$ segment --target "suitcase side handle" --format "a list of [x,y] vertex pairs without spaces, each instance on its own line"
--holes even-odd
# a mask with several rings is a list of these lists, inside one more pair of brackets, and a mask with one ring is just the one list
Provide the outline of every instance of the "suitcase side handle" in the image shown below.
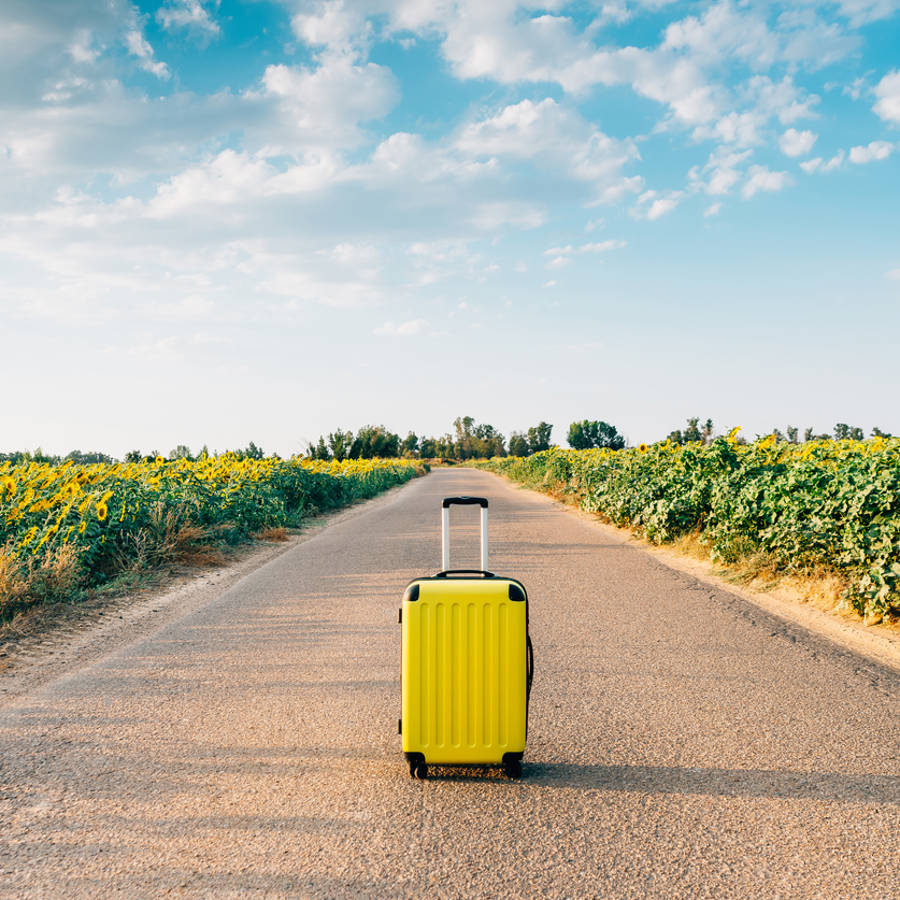
[[460,569],[456,570],[446,570],[436,573],[435,578],[446,578],[450,576],[463,575],[480,575],[486,578],[493,578],[497,576],[493,573],[485,570],[475,569]]
[[481,571],[486,571],[488,567],[488,499],[481,497],[458,496],[444,498],[442,502],[442,561],[441,570],[450,571],[449,552],[449,531],[450,525],[449,506],[454,505],[475,505],[480,506],[481,534]]

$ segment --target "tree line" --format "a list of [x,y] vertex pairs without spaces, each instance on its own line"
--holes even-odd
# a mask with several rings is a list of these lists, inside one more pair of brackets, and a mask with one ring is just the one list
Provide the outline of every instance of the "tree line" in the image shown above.
[[[497,456],[526,456],[551,448],[552,424],[543,421],[520,431],[512,431],[508,440],[491,424],[476,422],[472,416],[461,416],[453,421],[453,431],[440,436],[421,437],[410,431],[404,439],[382,426],[365,425],[355,433],[338,428],[308,445],[307,456],[322,460],[336,460],[379,457],[390,458],[399,456],[428,459],[464,460]],[[579,448],[607,446],[617,449],[625,446],[625,440],[614,427],[606,423],[583,421],[570,425],[569,438],[571,446]]]
[[[679,445],[698,441],[707,444],[711,443],[717,436],[711,419],[707,418],[701,426],[699,417],[687,418],[686,428],[669,432],[667,439],[672,443]],[[863,427],[849,425],[845,423],[837,423],[832,433],[817,433],[810,426],[803,431],[802,442],[817,440],[855,440],[860,441],[866,439]],[[778,443],[801,443],[799,428],[793,425],[787,425],[783,433],[777,426],[766,434],[774,434]],[[888,438],[893,436],[877,427],[872,427],[870,437]],[[736,438],[738,443],[747,443],[747,439],[740,435]]]
[[[409,458],[462,460],[507,456],[527,456],[551,447],[552,425],[543,421],[526,429],[511,432],[508,440],[493,425],[476,423],[472,416],[464,416],[453,420],[453,431],[437,437],[420,437],[410,430],[404,438],[381,425],[366,425],[354,432],[338,428],[307,446],[306,456],[321,460],[332,460],[405,457]],[[616,450],[626,447],[626,439],[614,426],[603,421],[585,419],[570,424],[566,440],[573,449],[606,448]],[[39,448],[33,451],[0,452],[0,462],[21,463],[114,463],[116,458],[99,451],[72,451],[64,456],[45,453]],[[837,422],[832,433],[816,433],[812,427],[805,428],[801,437],[799,427],[792,425],[772,429],[777,441],[791,443],[828,439],[843,440],[864,440],[866,435],[862,427]],[[666,438],[670,443],[679,445],[693,442],[710,443],[718,436],[711,418],[690,417],[683,428],[671,431]],[[179,445],[163,458],[198,460],[214,455],[205,445],[195,455],[187,445]],[[241,459],[263,459],[265,451],[251,440],[247,447],[229,451]],[[125,462],[150,462],[163,455],[156,451],[130,450],[125,456]],[[893,435],[874,426],[869,436],[888,438]],[[745,444],[747,439],[739,435],[737,441]]]

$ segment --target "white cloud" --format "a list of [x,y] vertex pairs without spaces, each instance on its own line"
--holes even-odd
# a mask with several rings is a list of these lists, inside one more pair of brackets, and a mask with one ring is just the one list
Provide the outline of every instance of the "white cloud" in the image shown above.
[[156,20],[166,29],[185,28],[192,29],[212,35],[219,34],[221,28],[210,16],[209,12],[199,0],[170,0],[156,11]]
[[796,157],[806,155],[810,152],[818,137],[814,132],[807,130],[801,131],[791,128],[784,132],[779,141],[780,148],[784,154],[790,157]]
[[808,93],[795,85],[791,76],[785,76],[779,81],[774,81],[767,75],[757,75],[750,79],[742,88],[740,92],[742,100],[747,103],[751,103],[758,112],[768,118],[775,117],[783,125],[789,125],[801,119],[815,117],[814,107],[821,101],[819,95]]
[[685,191],[669,191],[661,195],[656,190],[647,190],[638,199],[638,206],[632,210],[632,215],[637,218],[642,218],[653,221],[674,210],[678,205],[685,195]]
[[68,46],[68,51],[73,60],[77,63],[94,63],[99,55],[100,51],[93,46],[93,36],[91,30],[87,28],[80,28],[75,33],[74,38]]
[[717,216],[720,212],[722,208],[722,202],[718,202],[713,204],[712,204],[705,209],[703,213],[704,217],[710,217]]
[[858,100],[862,95],[866,86],[866,79],[862,76],[855,78],[850,84],[843,86],[841,93],[844,95],[849,97],[854,100]]
[[900,267],[890,270],[886,273],[886,277],[891,280],[900,281]]
[[170,78],[170,73],[165,63],[155,60],[153,48],[138,30],[132,30],[125,35],[125,42],[129,52],[139,60],[140,67],[161,79]]
[[606,241],[585,243],[578,246],[568,245],[551,247],[544,251],[544,255],[552,257],[547,264],[547,268],[560,268],[569,264],[572,260],[572,256],[576,254],[596,254],[605,253],[626,247],[626,241],[617,239],[611,239]]
[[836,0],[841,13],[848,18],[852,27],[858,27],[890,16],[900,10],[900,2],[896,0]]
[[373,331],[374,334],[379,335],[402,337],[412,337],[420,334],[427,328],[427,321],[421,318],[398,323],[392,321],[388,321],[377,327]]
[[748,177],[742,189],[742,196],[748,199],[760,192],[777,192],[791,184],[793,180],[787,172],[772,171],[761,165],[753,165],[748,172]]
[[578,253],[604,253],[616,249],[624,248],[626,245],[626,241],[617,239],[584,244],[578,247]]
[[328,56],[315,68],[293,67],[282,64],[268,66],[263,75],[261,96],[276,101],[278,110],[277,122],[269,122],[267,151],[272,155],[296,152],[298,147],[321,146],[353,146],[361,140],[359,123],[379,118],[387,114],[397,103],[400,95],[396,80],[388,68],[371,63],[357,65],[350,58]]
[[489,202],[477,204],[474,214],[470,217],[470,221],[476,228],[486,231],[496,230],[506,225],[510,225],[523,229],[532,229],[543,225],[546,220],[546,214],[543,209],[527,202],[515,201],[506,202]]
[[319,1],[314,6],[314,12],[298,12],[292,19],[292,28],[299,38],[309,45],[352,54],[368,41],[373,31],[372,25],[366,18],[366,10],[338,0],[327,2]]
[[894,144],[884,141],[874,141],[866,145],[855,146],[850,149],[849,154],[849,161],[856,164],[866,164],[873,161],[878,161],[886,159],[890,156],[894,148]]
[[651,204],[646,213],[646,218],[651,221],[655,220],[667,214],[675,209],[683,196],[683,192],[679,191],[675,191],[664,197],[654,200]]
[[819,173],[824,173],[836,170],[842,166],[846,157],[845,151],[840,150],[826,162],[820,156],[800,163],[800,167],[808,174]]
[[779,45],[777,37],[769,30],[764,18],[753,11],[742,12],[726,0],[708,7],[701,17],[691,16],[670,25],[666,28],[664,46],[688,52],[704,61],[716,61],[727,58],[736,58],[751,62],[756,66],[770,65],[778,57]]
[[744,176],[740,167],[752,154],[752,150],[735,151],[727,147],[720,147],[709,155],[706,164],[702,167],[693,167],[689,173],[689,189],[693,191],[701,190],[712,196],[719,196],[727,194],[740,180]]
[[456,149],[475,158],[494,157],[507,157],[531,160],[566,171],[574,178],[591,184],[593,192],[592,202],[610,202],[639,187],[640,178],[624,176],[623,168],[640,157],[636,147],[631,140],[616,140],[605,135],[575,111],[562,106],[549,97],[537,103],[528,100],[506,107],[494,116],[474,122],[462,129],[455,142]]
[[878,99],[873,108],[876,113],[884,120],[900,124],[900,68],[885,75],[874,89],[875,95]]
[[155,196],[146,204],[147,215],[152,218],[169,218],[189,213],[195,213],[204,207],[236,205],[241,201],[247,202],[265,195],[276,173],[266,162],[232,150],[225,150],[210,161],[187,169],[160,185]]

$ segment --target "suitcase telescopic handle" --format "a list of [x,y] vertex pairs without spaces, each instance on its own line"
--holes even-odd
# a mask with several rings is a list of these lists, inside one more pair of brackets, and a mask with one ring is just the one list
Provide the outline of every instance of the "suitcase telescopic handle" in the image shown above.
[[481,497],[458,496],[444,498],[442,502],[442,571],[450,571],[449,554],[449,506],[454,505],[477,505],[481,507],[481,571],[486,571],[488,567],[488,525],[487,521],[488,507],[488,500]]

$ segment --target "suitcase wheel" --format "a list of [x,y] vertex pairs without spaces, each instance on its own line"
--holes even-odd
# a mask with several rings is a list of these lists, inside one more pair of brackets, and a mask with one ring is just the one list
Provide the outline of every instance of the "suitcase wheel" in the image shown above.
[[427,779],[427,765],[423,754],[419,753],[411,753],[407,755],[410,776],[422,780]]
[[508,757],[504,759],[503,765],[505,774],[512,779],[520,779],[522,776],[522,763],[520,758],[516,757]]

